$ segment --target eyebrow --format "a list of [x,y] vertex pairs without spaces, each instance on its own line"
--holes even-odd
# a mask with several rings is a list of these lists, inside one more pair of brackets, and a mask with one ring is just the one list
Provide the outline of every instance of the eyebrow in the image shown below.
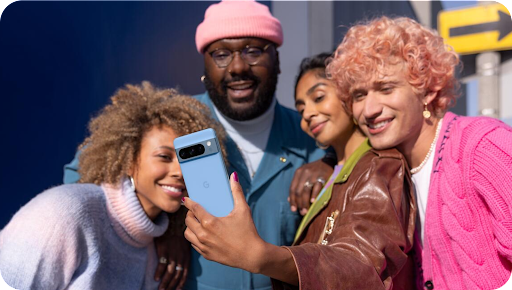
[[[314,91],[314,90],[320,86],[327,86],[327,84],[322,82],[321,82],[314,85],[310,88],[307,90],[306,95],[311,95]],[[295,102],[295,106],[302,105],[304,104],[304,101],[300,100],[296,100]]]
[[156,148],[159,149],[167,149],[173,151],[174,151],[174,148],[169,146],[160,146]]
[[[382,86],[391,84],[392,85],[396,85],[400,84],[400,81],[394,80],[385,80],[383,81],[377,81],[372,83],[371,88],[373,89],[382,87]],[[361,87],[354,88],[349,90],[349,94],[366,93],[368,90],[366,86],[363,86]]]
[[380,87],[384,85],[389,85],[387,84],[396,85],[400,83],[400,82],[396,80],[387,80],[383,81],[378,81],[374,83],[374,87]]
[[312,94],[317,87],[322,86],[327,86],[327,84],[322,82],[318,83],[313,86],[307,90],[306,94],[308,95]]

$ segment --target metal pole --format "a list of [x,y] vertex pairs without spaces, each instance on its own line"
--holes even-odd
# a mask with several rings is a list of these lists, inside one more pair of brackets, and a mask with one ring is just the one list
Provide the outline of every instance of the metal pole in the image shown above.
[[479,80],[479,111],[480,115],[488,116],[490,117],[499,118],[499,104],[500,92],[499,88],[500,54],[497,52],[484,52],[476,56],[477,72]]

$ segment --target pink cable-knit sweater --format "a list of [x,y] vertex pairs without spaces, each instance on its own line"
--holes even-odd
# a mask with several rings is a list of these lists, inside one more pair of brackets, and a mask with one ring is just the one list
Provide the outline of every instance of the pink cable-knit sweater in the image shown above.
[[423,267],[424,281],[431,281],[435,289],[495,289],[500,287],[510,278],[512,266],[512,128],[498,120],[484,117],[462,117],[448,112],[444,118],[435,153],[426,212],[425,235],[423,254]]

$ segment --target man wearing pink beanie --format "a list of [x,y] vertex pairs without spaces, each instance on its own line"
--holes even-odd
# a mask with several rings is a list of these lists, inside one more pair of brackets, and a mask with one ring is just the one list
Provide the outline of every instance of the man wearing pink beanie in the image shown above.
[[[308,165],[313,175],[303,174],[294,178],[295,171],[304,164],[317,160],[326,153],[315,146],[315,142],[300,129],[300,117],[297,112],[281,106],[274,97],[279,72],[279,55],[277,49],[283,42],[283,34],[280,22],[272,16],[267,6],[253,1],[231,1],[227,0],[210,6],[206,11],[204,20],[196,29],[196,44],[198,52],[204,55],[205,73],[203,79],[207,92],[195,97],[209,106],[213,114],[225,128],[228,134],[227,147],[229,163],[229,172],[237,172],[259,234],[265,241],[277,245],[291,245],[301,216],[296,210],[292,211],[287,200],[292,182],[299,185],[300,191],[309,191],[322,187],[321,181],[332,174],[333,168],[320,160]],[[271,281],[268,277],[233,268],[209,261],[193,250],[186,289],[216,290],[225,289],[271,289]]]
[[[309,205],[309,197],[317,195],[326,179],[331,175],[336,158],[332,158],[316,146],[315,142],[300,129],[300,117],[296,111],[281,106],[274,97],[278,76],[280,72],[278,48],[283,43],[283,34],[280,22],[272,16],[267,6],[253,1],[227,1],[212,4],[206,11],[204,21],[197,26],[196,43],[198,52],[204,55],[205,73],[202,79],[207,90],[204,94],[193,96],[209,107],[212,114],[225,128],[228,134],[226,142],[229,173],[237,172],[259,234],[265,241],[277,245],[291,245],[302,214],[306,212]],[[185,269],[170,256],[166,247],[177,247],[172,243],[161,239],[156,246],[160,262],[156,276],[160,277],[164,269],[168,269],[161,282],[162,289],[170,289],[188,273],[185,289],[219,290],[224,289],[271,289],[270,278],[225,266],[205,259],[193,249],[189,269]],[[64,183],[78,182],[78,152],[73,161],[65,167]],[[291,198],[297,200],[294,196],[304,196],[299,211],[287,201],[290,192],[294,193]]]

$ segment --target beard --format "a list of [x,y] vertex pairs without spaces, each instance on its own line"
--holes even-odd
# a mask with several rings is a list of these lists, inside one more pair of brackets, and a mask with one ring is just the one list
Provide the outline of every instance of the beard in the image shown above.
[[254,82],[254,88],[258,88],[254,92],[254,104],[248,108],[241,109],[235,108],[229,102],[227,94],[227,82],[224,78],[219,85],[221,93],[211,81],[208,73],[205,69],[205,76],[204,83],[210,97],[215,106],[224,116],[237,121],[245,121],[250,120],[262,115],[270,106],[272,103],[277,84],[279,68],[278,70],[278,64],[276,63],[269,74],[269,76],[265,86],[260,87],[261,79],[251,74],[234,75],[229,81],[236,81],[249,80]]

